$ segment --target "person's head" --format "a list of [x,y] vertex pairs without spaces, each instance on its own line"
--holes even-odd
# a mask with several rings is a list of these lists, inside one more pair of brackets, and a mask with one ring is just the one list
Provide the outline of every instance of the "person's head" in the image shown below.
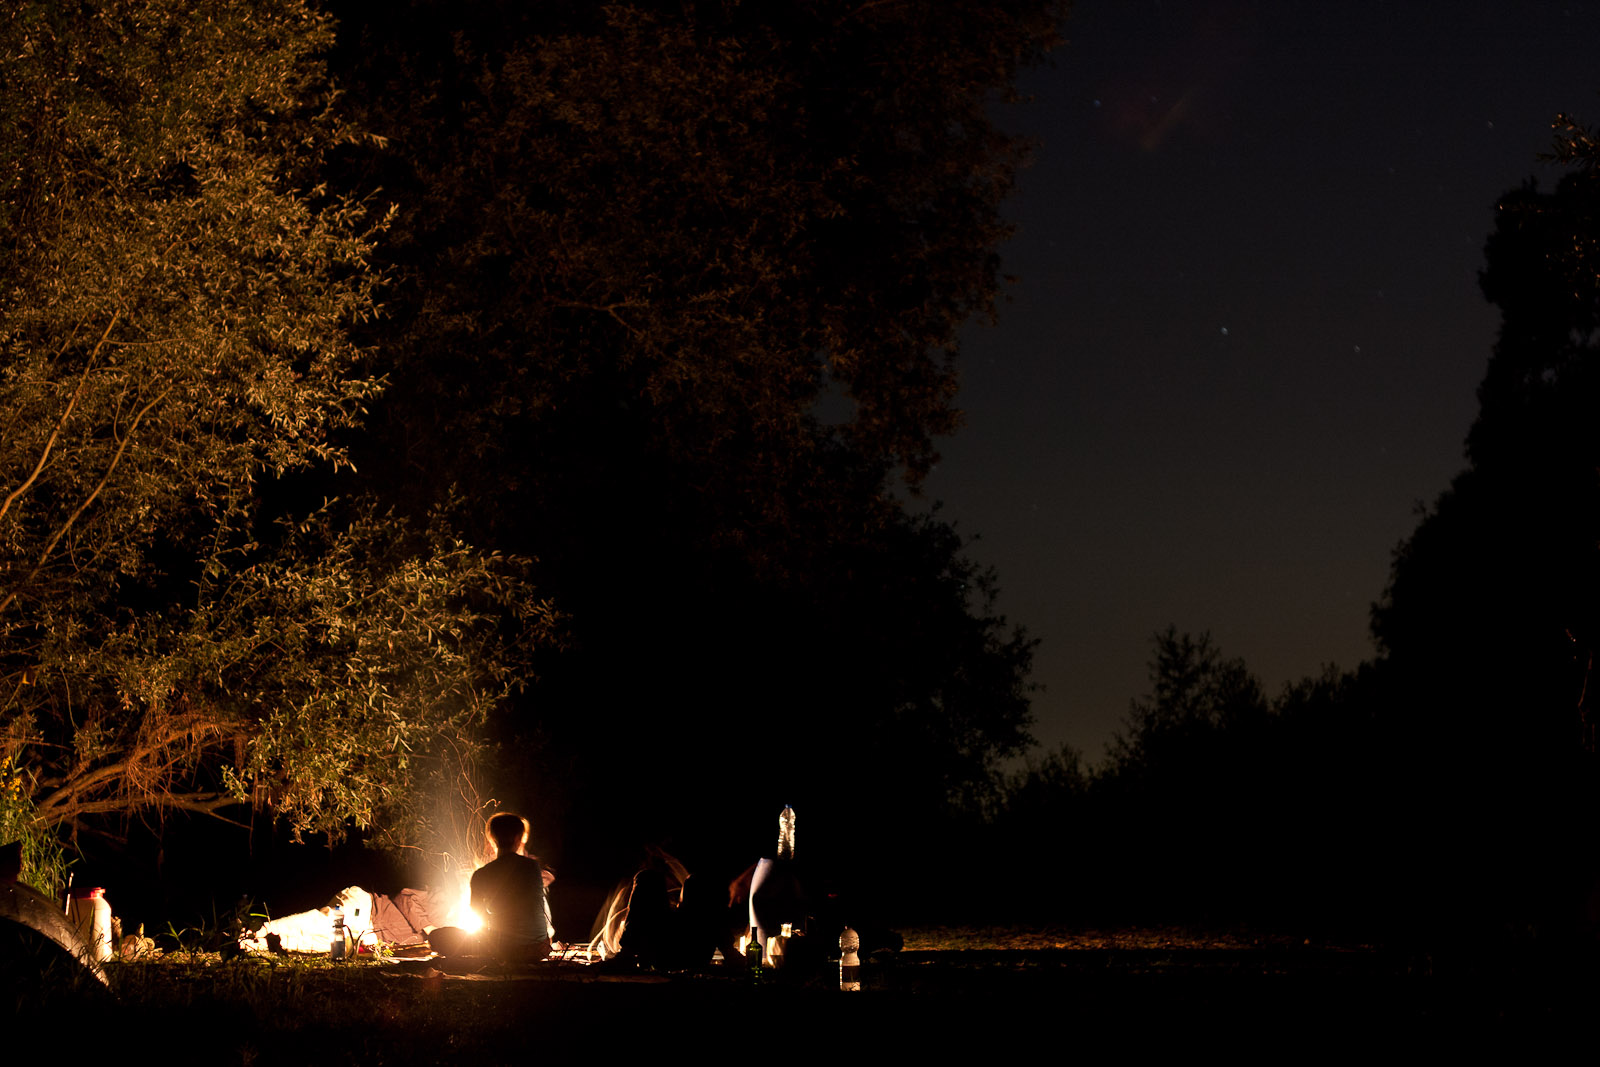
[[508,855],[520,853],[526,841],[529,828],[526,820],[521,816],[506,812],[502,812],[492,817],[487,823],[487,834],[495,848],[497,855]]

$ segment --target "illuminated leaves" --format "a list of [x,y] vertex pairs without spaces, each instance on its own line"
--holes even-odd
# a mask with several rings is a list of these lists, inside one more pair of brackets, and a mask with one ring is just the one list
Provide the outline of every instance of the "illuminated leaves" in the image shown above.
[[396,522],[390,517],[363,519],[341,530],[321,521],[285,545],[278,562],[264,563],[233,576],[207,601],[211,608],[196,624],[200,643],[216,650],[237,649],[238,655],[219,667],[216,698],[233,702],[230,714],[252,725],[248,759],[238,780],[265,791],[276,814],[298,831],[342,832],[347,822],[366,829],[383,813],[378,830],[402,835],[416,822],[409,810],[422,782],[450,773],[443,753],[473,750],[487,713],[527,677],[527,664],[516,649],[553,642],[555,616],[549,603],[526,596],[525,560],[477,553],[438,527],[424,534],[395,537]]
[[308,94],[316,72],[309,55],[328,38],[299,4],[215,3],[200,20],[183,5],[127,2],[88,12],[35,4],[12,10],[1,24],[14,143],[1,238],[7,291],[0,295],[0,349],[4,354],[3,400],[10,419],[0,443],[0,471],[9,495],[0,522],[0,597],[15,616],[64,594],[66,587],[137,571],[143,547],[163,523],[218,519],[241,510],[257,475],[341,458],[330,434],[355,420],[377,383],[352,373],[356,354],[342,332],[374,304],[362,209],[294,188],[339,131]]
[[299,0],[124,0],[100,5],[20,4],[0,15],[0,109],[11,137],[0,139],[0,718],[7,755],[37,770],[29,817],[40,827],[150,807],[217,812],[246,799],[269,804],[298,831],[368,825],[383,812],[402,830],[410,785],[437,769],[441,742],[470,747],[484,713],[516,681],[499,633],[542,634],[548,608],[527,598],[520,561],[478,554],[436,526],[423,535],[367,516],[368,502],[333,505],[296,523],[276,524],[265,498],[288,474],[346,466],[343,439],[379,389],[346,331],[376,314],[371,242],[387,222],[317,184],[326,153],[352,136],[333,119],[316,55],[331,43],[330,25]]

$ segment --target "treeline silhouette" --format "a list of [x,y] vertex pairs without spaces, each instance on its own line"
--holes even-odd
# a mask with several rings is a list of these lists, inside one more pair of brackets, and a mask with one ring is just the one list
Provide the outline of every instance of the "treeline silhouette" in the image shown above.
[[1030,762],[1004,782],[995,805],[972,830],[978,866],[1007,876],[982,879],[975,910],[986,915],[1094,922],[1312,922],[1331,933],[1361,934],[1393,919],[1391,903],[1406,895],[1393,825],[1391,757],[1374,743],[1380,717],[1371,712],[1379,672],[1372,666],[1350,675],[1331,669],[1269,698],[1242,660],[1225,657],[1209,638],[1167,630],[1154,636],[1150,694],[1134,702],[1102,765],[1093,767],[1067,745]]
[[1529,184],[1500,199],[1480,282],[1503,316],[1465,448],[1468,464],[1394,553],[1389,584],[1372,612],[1375,659],[1348,673],[1332,668],[1269,699],[1242,660],[1226,658],[1208,639],[1167,631],[1155,637],[1150,693],[1134,703],[1103,767],[1090,768],[1070,749],[1051,753],[1006,781],[994,806],[972,827],[982,904],[993,911],[1091,917],[1293,921],[1373,935],[1430,940],[1487,936],[1514,944],[1593,936],[1600,911],[1593,659],[1600,629],[1600,369],[1596,348],[1600,317],[1600,191],[1594,133],[1562,117],[1553,161],[1567,168],[1550,192]]

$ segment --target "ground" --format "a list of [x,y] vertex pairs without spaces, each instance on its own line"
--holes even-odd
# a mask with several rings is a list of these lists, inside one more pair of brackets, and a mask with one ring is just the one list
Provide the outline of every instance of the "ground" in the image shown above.
[[[1592,955],[1442,960],[1430,955],[1241,932],[1199,932],[1176,928],[1096,930],[1065,928],[929,928],[904,931],[905,949],[866,960],[861,994],[839,993],[836,969],[757,982],[730,971],[691,976],[553,966],[517,975],[450,975],[430,961],[333,965],[320,960],[223,960],[198,952],[109,967],[115,994],[73,1003],[74,1020],[94,1019],[94,1031],[161,1050],[162,1063],[517,1063],[541,1055],[679,1051],[725,1059],[750,1049],[842,1059],[873,1052],[938,1056],[1034,1051],[1042,1040],[1053,1049],[1118,1053],[1149,1046],[1218,1046],[1233,1051],[1411,1044],[1435,1048],[1511,1039],[1523,1046],[1593,1022],[1597,972]],[[24,1026],[53,1009],[23,995]]]

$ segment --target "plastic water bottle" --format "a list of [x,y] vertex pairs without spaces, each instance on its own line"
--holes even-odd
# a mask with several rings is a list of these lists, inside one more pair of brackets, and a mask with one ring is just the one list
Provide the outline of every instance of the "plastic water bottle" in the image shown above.
[[859,951],[860,943],[859,935],[851,928],[845,927],[840,937],[840,991],[861,992]]
[[71,891],[67,911],[68,918],[76,927],[91,959],[98,962],[108,962],[113,956],[112,933],[112,911],[101,887],[88,887]]

